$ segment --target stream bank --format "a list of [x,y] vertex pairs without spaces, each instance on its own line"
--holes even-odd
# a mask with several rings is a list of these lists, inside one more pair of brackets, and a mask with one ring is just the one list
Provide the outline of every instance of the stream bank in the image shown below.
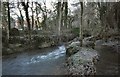
[[[68,68],[69,74],[74,75],[118,75],[119,73],[118,69],[120,66],[118,60],[119,56],[118,56],[120,52],[120,44],[119,40],[115,40],[114,38],[109,38],[107,41],[103,39],[94,40],[94,37],[88,37],[83,40],[83,46],[82,48],[79,46],[80,44],[79,40],[77,38],[75,39],[71,42],[70,43],[67,48],[67,51],[66,52],[69,57],[68,58]],[[86,59],[88,58],[89,60]]]

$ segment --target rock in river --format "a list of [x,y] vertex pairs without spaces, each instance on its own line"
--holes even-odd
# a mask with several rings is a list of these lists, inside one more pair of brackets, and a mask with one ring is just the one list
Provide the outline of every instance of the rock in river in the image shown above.
[[76,53],[80,50],[79,48],[80,42],[78,40],[77,42],[73,42],[69,45],[66,47],[66,55],[69,56],[70,56]]

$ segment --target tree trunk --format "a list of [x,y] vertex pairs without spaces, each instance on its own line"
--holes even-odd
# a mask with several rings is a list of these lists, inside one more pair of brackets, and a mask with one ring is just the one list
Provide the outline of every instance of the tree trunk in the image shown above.
[[32,4],[32,8],[31,6],[32,14],[32,29],[31,27],[32,31],[34,27],[34,16],[33,7],[32,9],[33,5],[33,1]]
[[24,29],[24,19],[22,13],[20,9],[20,5],[19,7],[20,3],[19,1],[18,3],[18,7],[20,14],[20,24],[23,31]]
[[[29,17],[28,8],[27,9],[26,7],[26,13],[25,11],[26,16],[26,20],[27,20],[28,27],[29,39],[29,44],[31,41],[31,30]],[[28,7],[28,3],[27,1],[27,8]]]
[[38,11],[37,6],[38,8],[37,4],[39,3],[35,2],[36,6],[36,11],[35,9],[36,13],[36,17],[37,21],[35,21],[36,27],[37,31],[38,30],[40,22],[39,23]]
[[[64,4],[65,6],[64,2],[62,3],[61,4],[61,27],[65,28],[64,21]],[[61,32],[62,34],[62,31]]]
[[[44,8],[45,8],[43,12],[44,24],[45,31],[47,28],[47,22],[46,24],[47,20],[47,9],[46,4],[46,0],[44,2]],[[42,7],[41,10],[43,10]]]
[[10,11],[9,2],[7,2],[7,6],[8,10],[7,11],[8,17],[8,21],[7,34],[7,41],[9,44],[9,32],[11,28],[10,23]]
[[23,7],[24,7],[26,18],[27,23],[28,27],[28,33],[29,43],[31,46],[31,29],[29,17],[28,6],[29,8],[28,4],[28,0],[26,4],[24,3],[26,2],[22,2]]
[[119,10],[120,4],[119,6],[120,2],[118,2],[117,5],[118,8],[116,9],[117,11],[116,16],[117,14],[117,22],[118,34],[120,31],[120,8]]
[[68,4],[67,0],[65,0],[64,5],[65,3],[65,14],[64,18],[65,16],[64,20],[64,24],[66,27],[67,28],[68,28],[67,21],[68,8]]
[[81,21],[80,28],[80,46],[82,47],[83,36],[82,32],[83,34],[82,30],[83,32],[82,27],[83,25],[82,22],[83,17],[82,19],[83,15],[83,2],[80,2],[81,8],[81,16],[80,23]]
[[2,15],[3,13],[2,20],[2,26],[6,33],[5,38],[5,43],[7,47],[9,43],[9,30],[7,22],[6,24],[8,17],[7,13],[8,13],[6,9],[8,7],[6,2],[2,2]]
[[58,1],[58,32],[59,40],[59,44],[61,41],[61,2],[63,1],[59,0]]
[[8,29],[10,30],[11,29],[10,22],[10,11],[9,2],[7,2],[8,12]]
[[24,31],[24,21],[23,16],[20,10],[21,22],[21,26]]

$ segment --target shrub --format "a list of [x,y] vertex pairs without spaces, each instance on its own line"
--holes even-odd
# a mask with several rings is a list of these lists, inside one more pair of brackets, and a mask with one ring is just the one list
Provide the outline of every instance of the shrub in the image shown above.
[[16,28],[12,28],[10,31],[10,36],[19,36],[20,34],[19,30]]
[[72,31],[73,34],[79,36],[79,28],[73,28]]

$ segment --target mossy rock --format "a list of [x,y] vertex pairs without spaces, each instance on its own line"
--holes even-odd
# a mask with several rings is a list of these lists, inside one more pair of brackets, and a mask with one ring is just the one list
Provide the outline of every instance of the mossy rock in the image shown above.
[[77,45],[76,48],[74,45],[72,48],[72,46],[68,48],[67,47],[66,54],[68,56],[70,56],[76,53],[80,50],[80,47],[79,49]]
[[70,74],[75,75],[94,75],[96,72],[95,67],[95,63],[94,65],[93,59],[97,61],[98,57],[97,58],[98,54],[97,51],[89,48],[85,48],[81,47],[80,49],[82,49],[80,51],[69,57],[68,58],[69,62],[68,60],[68,70]]

